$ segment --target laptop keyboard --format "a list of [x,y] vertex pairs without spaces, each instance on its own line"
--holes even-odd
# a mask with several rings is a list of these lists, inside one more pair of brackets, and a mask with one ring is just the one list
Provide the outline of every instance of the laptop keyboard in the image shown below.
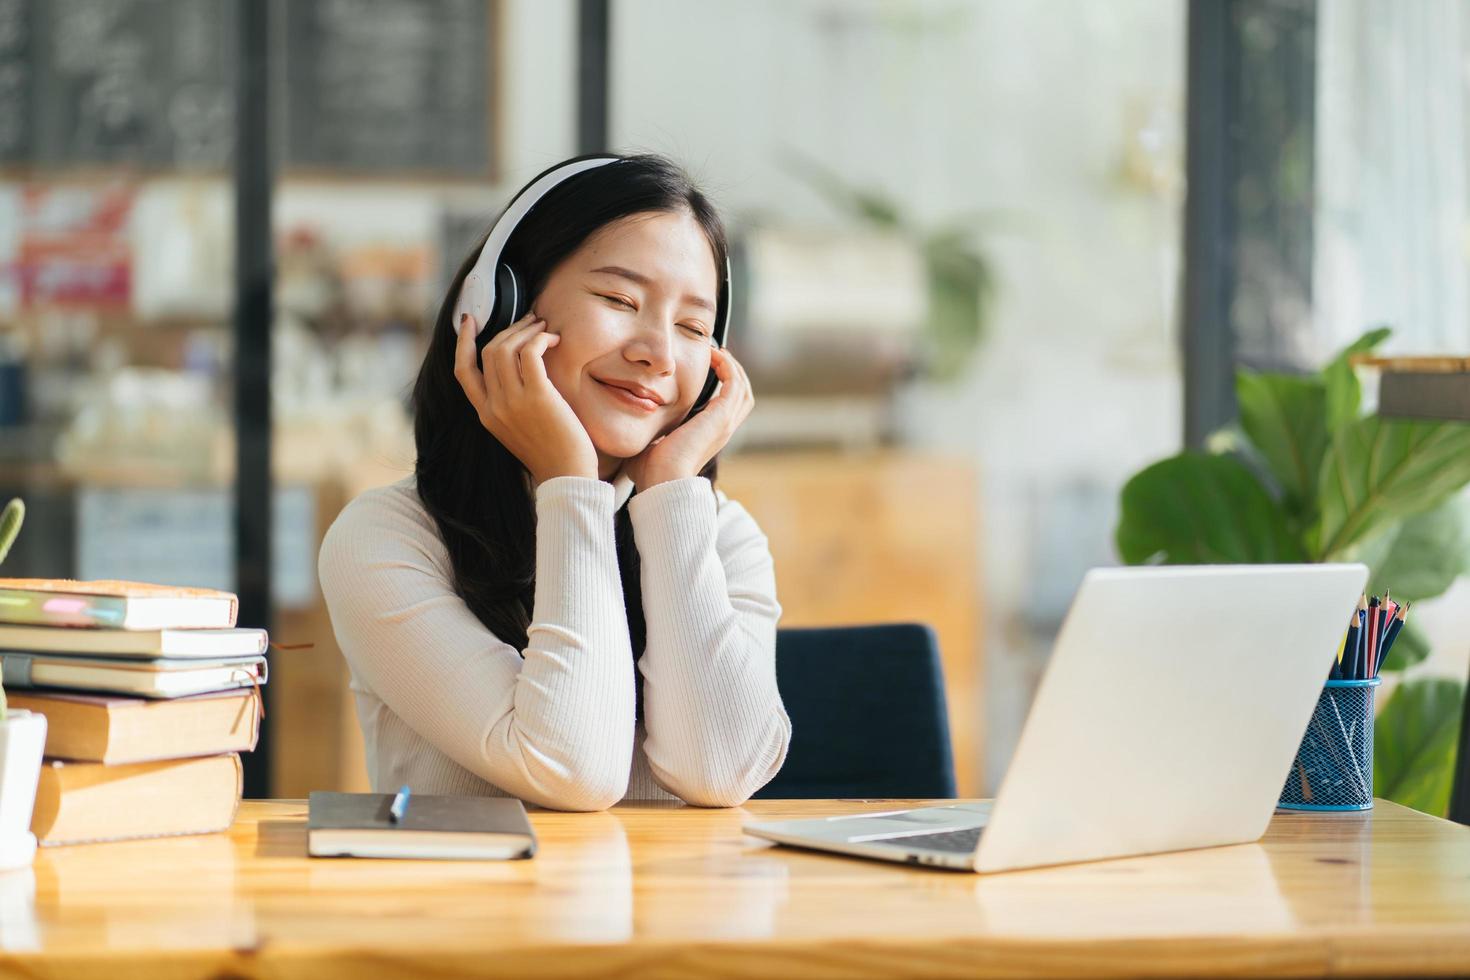
[[870,843],[908,849],[914,847],[952,853],[971,853],[977,848],[983,827],[974,827],[960,830],[900,837],[892,839],[871,841]]

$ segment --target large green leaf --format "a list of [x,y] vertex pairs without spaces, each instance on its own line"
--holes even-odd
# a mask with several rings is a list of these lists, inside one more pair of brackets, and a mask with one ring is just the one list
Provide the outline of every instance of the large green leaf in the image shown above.
[[1271,473],[1282,490],[1287,511],[1304,526],[1316,519],[1315,505],[1322,462],[1329,440],[1326,418],[1326,386],[1319,378],[1256,373],[1243,370],[1237,372],[1236,387],[1241,426],[1270,468]]
[[1459,681],[1442,678],[1426,678],[1407,682],[1397,688],[1379,713],[1375,726],[1374,765],[1374,794],[1433,815],[1444,816],[1448,808],[1464,687]]
[[1418,601],[1442,595],[1466,569],[1470,554],[1465,523],[1465,503],[1462,497],[1454,497],[1439,506],[1390,525],[1352,550],[1352,556],[1372,568],[1368,591],[1380,594],[1390,590],[1399,601]]
[[1323,462],[1319,487],[1320,524],[1311,536],[1308,547],[1316,560],[1334,560],[1393,521],[1438,506],[1470,481],[1470,424],[1389,420],[1372,416],[1354,421],[1335,432]]
[[1349,361],[1353,355],[1370,352],[1390,336],[1392,331],[1386,327],[1380,327],[1367,332],[1346,348],[1323,370],[1322,375],[1326,390],[1326,423],[1330,431],[1335,430],[1357,418],[1361,400],[1360,385]]
[[1158,462],[1135,475],[1122,489],[1120,518],[1115,537],[1120,556],[1129,565],[1156,561],[1179,564],[1300,562],[1306,559],[1299,541],[1289,532],[1279,507],[1254,474],[1236,458],[1189,452]]

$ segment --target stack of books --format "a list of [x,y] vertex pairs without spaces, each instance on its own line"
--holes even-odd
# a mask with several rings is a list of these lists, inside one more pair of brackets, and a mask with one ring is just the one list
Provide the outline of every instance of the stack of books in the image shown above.
[[262,710],[260,686],[266,682],[268,637],[265,630],[234,628],[239,604],[232,593],[126,582],[0,578],[0,666],[10,705],[46,715],[48,731],[31,828],[41,846],[222,831],[231,825],[243,790],[240,754],[256,747]]

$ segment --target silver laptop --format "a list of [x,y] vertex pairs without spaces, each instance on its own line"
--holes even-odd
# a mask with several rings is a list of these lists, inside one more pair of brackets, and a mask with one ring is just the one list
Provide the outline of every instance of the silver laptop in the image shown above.
[[1089,570],[1065,620],[996,800],[880,813],[746,824],[746,833],[783,844],[921,865],[988,872],[1255,841],[1263,834],[1369,571],[1361,564],[1156,567]]

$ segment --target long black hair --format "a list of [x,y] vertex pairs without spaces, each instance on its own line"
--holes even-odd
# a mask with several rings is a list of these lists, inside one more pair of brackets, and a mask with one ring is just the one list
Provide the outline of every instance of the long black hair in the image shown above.
[[[481,622],[499,638],[521,651],[526,645],[534,595],[535,567],[535,516],[533,490],[526,467],[484,427],[453,374],[456,337],[451,321],[461,286],[488,235],[488,229],[455,274],[434,323],[433,333],[413,390],[417,489],[424,506],[436,523],[452,563],[455,590]],[[680,167],[658,155],[641,155],[579,173],[557,185],[522,219],[506,243],[502,258],[521,274],[534,303],[555,268],[595,232],[618,219],[641,213],[690,213],[701,226],[711,246],[717,270],[725,267],[728,245],[722,221],[710,202]],[[646,635],[637,551],[626,505],[615,514],[615,540],[634,658],[642,654]],[[699,474],[715,481],[717,456]]]

